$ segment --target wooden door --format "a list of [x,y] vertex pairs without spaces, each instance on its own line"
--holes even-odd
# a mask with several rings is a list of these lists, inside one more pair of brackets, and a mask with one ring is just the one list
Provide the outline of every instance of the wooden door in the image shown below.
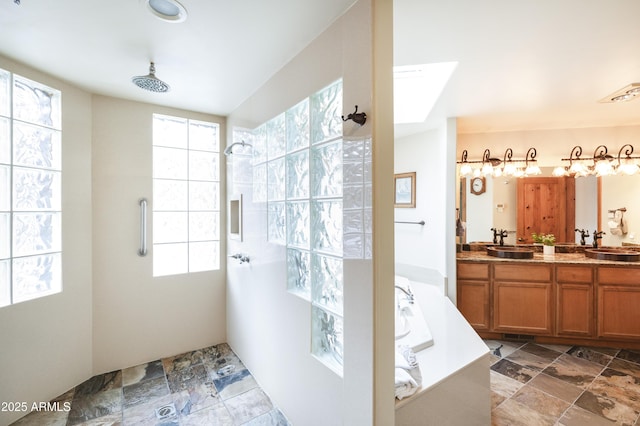
[[557,242],[575,242],[575,179],[567,177],[528,177],[517,180],[517,241],[523,243],[532,243],[531,233],[544,234],[554,233]]

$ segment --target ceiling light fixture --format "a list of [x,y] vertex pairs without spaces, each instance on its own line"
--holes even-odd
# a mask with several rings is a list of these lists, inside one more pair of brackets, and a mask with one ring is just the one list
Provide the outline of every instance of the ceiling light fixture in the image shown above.
[[600,100],[599,102],[606,103],[614,103],[623,102],[635,99],[640,93],[640,83],[632,83]]
[[145,0],[148,9],[158,18],[166,22],[177,23],[185,21],[187,17],[187,12],[184,6],[176,0]]
[[132,82],[139,87],[145,90],[160,93],[164,93],[170,91],[170,86],[166,83],[159,79],[155,75],[155,67],[154,62],[150,62],[149,74],[145,76],[136,76],[132,78]]

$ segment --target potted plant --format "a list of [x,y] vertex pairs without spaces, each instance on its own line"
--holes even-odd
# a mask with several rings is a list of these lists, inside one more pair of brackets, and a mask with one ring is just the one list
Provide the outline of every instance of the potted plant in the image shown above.
[[542,242],[543,234],[532,233],[532,240],[534,244],[538,244],[538,245],[542,244]]
[[543,245],[543,254],[548,255],[553,255],[555,252],[555,245],[556,239],[554,235],[555,234],[543,234],[545,235],[541,235],[541,241]]

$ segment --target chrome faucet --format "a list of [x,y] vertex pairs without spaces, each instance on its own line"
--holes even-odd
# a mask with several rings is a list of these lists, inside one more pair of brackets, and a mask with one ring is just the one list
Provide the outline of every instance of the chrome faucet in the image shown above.
[[583,229],[577,229],[576,227],[575,232],[580,232],[580,245],[586,245],[586,243],[585,238],[590,236],[588,232]]
[[410,289],[406,289],[400,286],[397,285],[393,286],[397,289],[401,290],[406,296],[407,300],[410,303],[408,304],[413,304],[414,302],[414,296]]
[[592,244],[593,248],[597,248],[598,246],[598,239],[602,239],[602,235],[606,233],[602,231],[598,232],[597,230],[594,230],[593,237],[593,242]]
[[245,263],[245,262],[249,264],[250,260],[249,256],[239,253],[237,253],[233,255],[228,256],[231,258],[238,259],[240,264]]

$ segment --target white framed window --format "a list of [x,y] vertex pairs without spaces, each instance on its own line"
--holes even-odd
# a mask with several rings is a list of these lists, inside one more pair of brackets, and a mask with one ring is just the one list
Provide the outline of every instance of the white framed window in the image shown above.
[[61,195],[62,170],[61,151],[61,91],[4,70],[0,69],[0,307],[9,305],[57,293],[62,292],[62,218]]
[[153,262],[153,277],[216,270],[220,268],[220,155],[219,124],[163,115],[153,114],[153,200],[152,204]]

